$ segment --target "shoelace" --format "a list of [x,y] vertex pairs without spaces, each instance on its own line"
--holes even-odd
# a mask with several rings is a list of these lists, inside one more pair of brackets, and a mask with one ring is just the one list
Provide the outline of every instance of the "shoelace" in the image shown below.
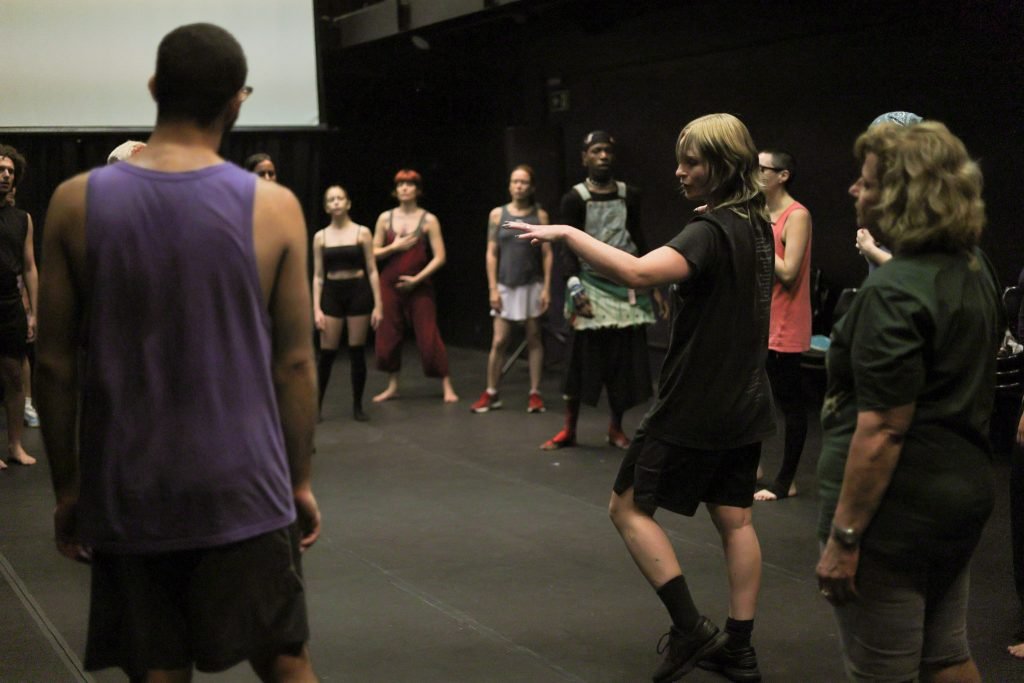
[[671,641],[671,630],[663,634],[659,639],[657,646],[657,654],[662,654],[668,646]]

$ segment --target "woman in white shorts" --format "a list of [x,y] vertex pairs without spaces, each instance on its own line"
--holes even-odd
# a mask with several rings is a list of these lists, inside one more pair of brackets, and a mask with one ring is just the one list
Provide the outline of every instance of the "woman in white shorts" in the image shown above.
[[534,196],[534,170],[526,165],[518,165],[511,172],[509,190],[511,200],[508,204],[494,208],[489,214],[486,260],[490,305],[493,318],[493,338],[488,360],[486,389],[470,409],[475,413],[484,413],[502,406],[497,389],[513,324],[524,323],[528,349],[530,388],[526,407],[528,412],[539,413],[545,410],[539,389],[543,365],[543,348],[540,319],[549,306],[552,259],[551,245],[545,243],[539,251],[510,232],[499,228],[507,220],[517,220],[536,225],[549,224],[548,213],[537,205]]

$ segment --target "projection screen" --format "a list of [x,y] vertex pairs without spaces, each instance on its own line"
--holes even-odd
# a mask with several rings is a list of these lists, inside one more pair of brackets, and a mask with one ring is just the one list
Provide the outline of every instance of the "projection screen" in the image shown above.
[[238,39],[246,53],[253,94],[243,108],[237,127],[314,127],[320,124],[313,1],[307,0],[0,0],[0,49],[4,56],[0,70],[0,129],[80,129],[151,128],[156,110],[146,86],[154,68],[156,49],[161,37],[178,25],[205,21],[225,27]]

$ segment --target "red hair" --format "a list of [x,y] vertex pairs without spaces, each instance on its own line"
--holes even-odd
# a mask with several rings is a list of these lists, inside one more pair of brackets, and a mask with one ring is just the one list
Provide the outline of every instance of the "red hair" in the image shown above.
[[394,178],[394,184],[397,185],[403,182],[408,182],[414,184],[417,188],[422,189],[422,177],[418,172],[412,169],[401,169],[396,174]]

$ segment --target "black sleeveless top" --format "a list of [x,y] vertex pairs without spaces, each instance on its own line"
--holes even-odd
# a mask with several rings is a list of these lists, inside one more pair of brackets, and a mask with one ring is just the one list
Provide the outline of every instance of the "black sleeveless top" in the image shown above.
[[365,269],[365,259],[363,247],[358,244],[341,246],[325,247],[323,253],[323,268],[325,273],[346,270],[360,270]]
[[0,209],[0,299],[21,299],[16,278],[23,272],[25,243],[28,227],[28,214],[24,211],[4,204]]

